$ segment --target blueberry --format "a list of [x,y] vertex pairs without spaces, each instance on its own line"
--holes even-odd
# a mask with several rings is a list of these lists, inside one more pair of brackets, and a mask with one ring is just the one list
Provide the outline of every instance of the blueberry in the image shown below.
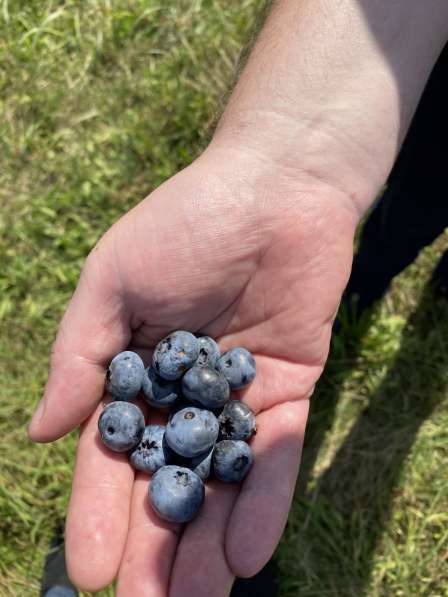
[[218,479],[224,482],[240,482],[248,473],[252,465],[253,460],[252,451],[249,445],[243,441],[237,440],[223,440],[216,443],[213,453],[213,469],[215,474]]
[[244,403],[238,400],[231,400],[226,403],[218,419],[220,426],[220,438],[225,439],[239,440],[248,441],[253,434],[256,433],[256,423],[255,416],[251,409]]
[[230,390],[228,382],[222,373],[207,366],[199,367],[194,366],[186,373],[182,379],[182,391],[185,397],[193,401],[198,402],[203,406],[207,408],[213,409],[222,407],[229,398],[230,394]]
[[190,459],[186,466],[192,470],[204,481],[208,478],[210,474],[213,451],[213,447],[207,454],[203,455],[202,454],[194,458]]
[[181,395],[178,401],[175,402],[171,408],[169,412],[169,418],[172,418],[172,416],[181,410],[185,409],[186,408],[200,408],[202,407],[198,404],[193,402],[185,398],[185,397]]
[[113,401],[106,406],[99,417],[98,426],[103,443],[110,449],[117,452],[124,452],[136,446],[140,441],[144,432],[145,424],[143,415],[140,409],[134,404],[124,401]]
[[198,512],[203,502],[205,493],[203,482],[197,474],[187,468],[169,465],[159,469],[153,476],[149,486],[149,497],[151,505],[157,514],[163,519],[171,522],[182,523],[192,520]]
[[218,436],[219,430],[219,425],[217,419],[213,413],[209,411],[193,407],[189,407],[176,412],[170,419],[167,426],[165,434],[166,440],[169,446],[178,454],[188,458],[192,458],[206,452],[212,447]]
[[124,351],[115,356],[111,362],[107,374],[107,389],[114,400],[131,400],[135,398],[139,392],[141,388],[144,372],[144,365],[142,360],[139,355],[131,351]]
[[255,360],[251,353],[246,348],[237,347],[226,352],[218,361],[217,367],[223,374],[227,380],[232,390],[240,389],[251,383],[255,377],[256,371],[256,365]]
[[148,367],[143,375],[142,388],[145,400],[152,406],[158,408],[163,408],[172,406],[180,397],[180,386],[179,382],[166,380],[159,376],[152,367]]
[[192,333],[185,331],[175,331],[160,341],[156,347],[153,356],[153,367],[160,376],[167,380],[175,380],[180,378],[186,370],[193,366],[198,357],[199,353],[198,341]]
[[218,360],[221,355],[219,347],[217,343],[211,338],[207,336],[203,336],[198,338],[199,355],[196,361],[195,366],[201,367],[206,365],[213,368],[216,367]]
[[174,456],[173,463],[174,464],[188,468],[194,472],[204,481],[209,477],[211,470],[211,465],[213,452],[213,448],[204,454],[201,454],[193,458],[187,458],[179,456]]
[[129,455],[131,465],[135,468],[150,474],[155,472],[160,468],[170,463],[173,458],[174,454],[164,439],[165,427],[160,425],[150,425],[146,426],[141,440]]

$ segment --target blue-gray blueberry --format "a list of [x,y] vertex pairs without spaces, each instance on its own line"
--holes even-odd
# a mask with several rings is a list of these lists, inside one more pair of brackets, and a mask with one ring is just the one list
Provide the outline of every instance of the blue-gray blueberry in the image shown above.
[[135,448],[132,451],[129,456],[130,463],[136,469],[151,474],[155,472],[160,468],[167,465],[172,461],[174,454],[164,439],[165,427],[161,425],[146,425],[142,438]]
[[221,355],[219,347],[217,343],[211,337],[203,336],[198,338],[199,355],[196,361],[195,365],[200,367],[204,366],[208,366],[213,368],[216,367],[218,360]]
[[249,471],[252,465],[253,461],[252,451],[250,447],[246,442],[238,440],[223,440],[216,443],[213,452],[213,470],[216,477],[223,482],[238,482],[242,481]]
[[182,377],[182,393],[188,399],[199,403],[204,407],[210,409],[217,409],[221,407],[226,403],[230,396],[230,390],[228,382],[222,373],[207,366],[200,367],[194,366]]
[[124,401],[113,401],[104,408],[98,420],[98,426],[102,441],[110,449],[117,452],[123,452],[131,449],[137,445],[140,441],[144,432],[145,424],[144,417],[141,411],[135,404]]
[[227,380],[231,389],[235,390],[243,388],[252,382],[256,374],[256,365],[255,360],[251,353],[246,349],[241,347],[236,347],[223,354],[218,361],[217,367],[223,374]]
[[218,420],[212,412],[194,407],[187,407],[177,412],[171,416],[167,425],[165,433],[165,437],[168,444],[177,454],[189,458],[193,458],[208,451],[213,445],[218,437],[219,427]]
[[165,520],[178,523],[184,523],[193,519],[198,512],[203,502],[205,493],[204,485],[200,477],[188,468],[169,465],[159,469],[152,478],[149,487],[149,496],[150,502],[153,508],[158,515]]
[[193,366],[199,355],[199,350],[197,338],[192,333],[185,331],[175,331],[160,341],[156,347],[153,356],[153,366],[156,372],[162,377],[167,380],[175,380],[180,378],[189,368]]
[[181,466],[188,468],[194,472],[204,481],[209,477],[211,470],[212,456],[213,452],[213,448],[206,453],[199,455],[193,458],[187,458],[179,456],[175,456],[172,463]]
[[194,458],[190,459],[186,467],[189,468],[194,472],[204,481],[209,477],[211,469],[212,458],[213,452],[213,448],[205,455],[200,455]]
[[142,385],[142,389],[145,400],[152,406],[158,408],[164,408],[172,406],[180,397],[180,385],[178,381],[168,381],[159,376],[152,367],[148,367],[143,376]]
[[225,405],[218,419],[220,427],[220,439],[227,439],[248,441],[256,431],[256,421],[254,413],[247,405],[239,400],[229,400]]
[[130,400],[135,399],[141,388],[144,372],[144,365],[142,360],[137,353],[130,351],[124,351],[115,356],[111,362],[107,373],[106,384],[107,389],[114,400]]

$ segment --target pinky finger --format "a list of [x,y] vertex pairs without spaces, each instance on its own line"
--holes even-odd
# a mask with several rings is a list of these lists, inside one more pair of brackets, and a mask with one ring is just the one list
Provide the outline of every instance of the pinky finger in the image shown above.
[[229,521],[226,537],[226,548],[227,560],[236,576],[247,577],[255,575],[271,557],[280,539],[286,523],[294,492],[300,460],[309,405],[308,399],[294,402],[287,402],[276,406],[262,413],[257,417],[258,431],[252,443],[254,455],[254,464],[243,485]]
[[126,545],[119,572],[117,592],[117,597],[125,597],[129,595],[135,595],[153,597],[165,597],[168,593],[171,571],[175,556],[178,542],[182,529],[181,525],[165,522],[158,518],[149,504],[148,497],[148,491],[149,477],[143,473],[138,473],[133,490],[130,523]]

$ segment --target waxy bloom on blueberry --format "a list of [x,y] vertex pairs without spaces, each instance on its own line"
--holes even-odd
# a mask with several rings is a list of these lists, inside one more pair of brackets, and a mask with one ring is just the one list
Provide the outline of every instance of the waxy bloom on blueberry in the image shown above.
[[217,419],[213,413],[209,411],[193,407],[187,407],[174,414],[170,419],[166,428],[165,437],[168,444],[177,454],[189,458],[195,457],[208,451],[213,445],[218,437],[219,429],[219,425]]
[[136,446],[140,441],[144,431],[145,424],[143,415],[141,411],[135,404],[124,401],[113,401],[106,406],[99,417],[98,426],[103,443],[110,449],[117,452],[124,452]]
[[190,400],[200,403],[204,408],[215,409],[222,407],[226,403],[230,396],[230,390],[228,382],[222,373],[207,366],[199,367],[195,366],[186,373],[182,379],[182,391],[184,396]]
[[115,356],[111,362],[107,373],[106,388],[114,400],[131,400],[135,398],[141,389],[144,372],[144,365],[142,360],[137,353],[130,351],[124,351]]
[[175,331],[160,341],[156,347],[153,356],[153,366],[158,375],[167,380],[175,380],[180,378],[189,368],[193,366],[199,355],[199,348],[197,339],[192,333],[185,331]]
[[220,426],[220,439],[228,439],[248,441],[256,431],[256,422],[254,413],[245,403],[238,400],[230,400],[225,405],[218,419]]
[[255,360],[251,353],[246,348],[236,347],[223,354],[218,361],[217,367],[223,374],[227,380],[231,389],[237,390],[246,386],[252,382],[256,374],[256,365]]
[[140,441],[130,453],[129,458],[131,465],[136,469],[151,474],[155,472],[160,468],[170,463],[174,455],[173,451],[169,447],[164,439],[165,427],[161,425],[146,425],[143,435]]
[[173,465],[169,465],[161,468],[155,473],[151,480],[149,487],[149,497],[151,505],[157,514],[163,519],[171,522],[182,523],[188,522],[194,518],[203,502],[205,493],[204,485],[199,476],[190,469]]
[[249,445],[243,441],[237,440],[223,440],[216,443],[213,453],[213,469],[216,477],[223,482],[238,482],[242,481],[249,471],[252,465],[253,461],[252,451]]

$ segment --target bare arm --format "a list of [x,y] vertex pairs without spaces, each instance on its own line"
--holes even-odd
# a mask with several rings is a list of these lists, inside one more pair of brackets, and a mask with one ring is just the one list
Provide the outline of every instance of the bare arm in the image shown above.
[[219,146],[231,144],[245,152],[253,151],[265,160],[289,172],[292,177],[295,173],[306,172],[341,190],[354,200],[360,211],[364,211],[388,175],[431,70],[448,37],[448,3],[443,0],[283,0],[276,3],[262,31],[221,121],[212,145]]

